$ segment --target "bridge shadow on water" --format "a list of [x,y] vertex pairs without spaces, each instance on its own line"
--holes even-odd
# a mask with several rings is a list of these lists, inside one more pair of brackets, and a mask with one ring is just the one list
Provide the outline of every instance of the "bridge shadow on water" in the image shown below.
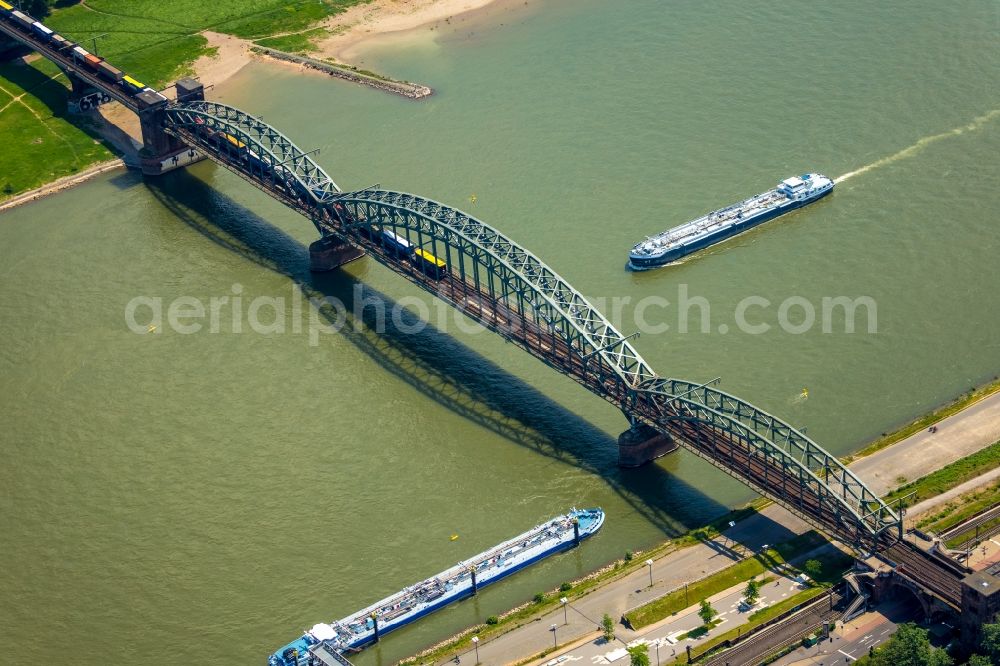
[[354,324],[355,300],[382,299],[386,312],[393,312],[394,301],[342,271],[318,274],[309,271],[308,247],[183,169],[146,183],[149,191],[172,214],[205,237],[261,267],[288,277],[311,299],[336,298],[346,306],[347,321],[338,334],[376,361],[380,366],[454,412],[518,444],[553,459],[564,461],[603,478],[623,500],[668,536],[702,525],[728,509],[655,463],[635,470],[623,470],[617,467],[617,440],[602,430],[455,339],[429,325],[416,333],[410,332],[420,319],[403,308],[399,327],[386,317],[383,332],[375,332],[375,310],[369,306],[362,311],[362,327]]

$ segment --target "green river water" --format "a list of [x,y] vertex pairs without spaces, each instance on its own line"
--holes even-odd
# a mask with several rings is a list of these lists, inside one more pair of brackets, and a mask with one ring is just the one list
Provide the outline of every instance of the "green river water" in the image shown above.
[[[152,182],[120,173],[0,215],[0,643],[3,663],[148,664],[257,664],[312,623],[336,619],[574,506],[604,506],[609,521],[594,540],[397,633],[356,659],[359,665],[388,664],[471,623],[716,515],[753,497],[744,486],[683,452],[631,472],[617,469],[615,439],[627,422],[612,407],[493,334],[467,333],[410,284],[368,259],[325,276],[309,274],[307,246],[317,235],[308,222],[219,167],[204,163]],[[710,305],[709,327],[680,332],[676,307],[647,307],[645,318],[671,327],[635,340],[640,353],[663,375],[710,381],[794,423],[838,455],[1000,372],[1000,292],[997,288],[1000,126],[997,2],[823,3],[558,0],[500,9],[416,35],[382,40],[364,55],[364,66],[432,85],[438,94],[418,103],[323,77],[255,63],[210,95],[264,117],[317,157],[344,190],[378,183],[462,207],[521,242],[593,299],[631,298],[616,318],[625,334],[637,330],[636,305],[643,298],[703,297]],[[641,275],[624,271],[627,249],[638,240],[807,170],[847,177],[831,197],[678,265]],[[223,308],[218,332],[178,333],[164,322],[146,336],[129,331],[124,310],[135,297],[208,299],[282,297],[287,331],[259,335]],[[362,325],[309,342],[310,297],[334,296],[352,307],[363,297],[410,305],[381,335]],[[877,307],[877,332],[869,333],[864,315],[847,335],[843,315],[796,335],[779,326],[778,304],[798,296],[788,329],[802,319],[802,304],[837,296],[870,297]],[[734,314],[741,299],[766,298],[746,318],[773,326],[764,335],[739,332]],[[406,333],[425,305],[435,327]]]

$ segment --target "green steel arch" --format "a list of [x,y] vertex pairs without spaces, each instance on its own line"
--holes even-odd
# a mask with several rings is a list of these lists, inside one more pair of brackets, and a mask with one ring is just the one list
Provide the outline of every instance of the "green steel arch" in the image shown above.
[[[165,112],[165,129],[212,157],[214,153],[225,150],[227,144],[240,151],[238,143],[244,143],[255,156],[256,161],[246,161],[245,169],[235,169],[239,175],[250,178],[255,184],[264,179],[270,187],[276,186],[294,189],[294,197],[310,208],[327,204],[340,192],[340,188],[312,158],[283,134],[259,118],[227,105],[206,101],[194,101],[170,106]],[[237,144],[230,143],[227,136],[232,138]]]
[[[597,395],[618,406],[632,423],[646,423],[815,526],[859,548],[875,548],[901,536],[901,519],[836,458],[792,426],[742,400],[707,386],[658,376],[626,338],[587,299],[535,255],[490,226],[458,209],[415,195],[374,188],[345,193],[303,150],[262,120],[228,106],[207,102],[176,104],[166,111],[165,129],[214,160],[307,216],[322,234],[361,247],[375,259],[575,379]],[[445,269],[432,271],[411,256],[402,259],[385,234],[390,233],[445,264]]]

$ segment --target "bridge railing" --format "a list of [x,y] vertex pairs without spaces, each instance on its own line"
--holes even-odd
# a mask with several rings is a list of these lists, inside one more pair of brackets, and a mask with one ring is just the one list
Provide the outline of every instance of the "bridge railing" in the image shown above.
[[[775,417],[736,397],[708,386],[677,379],[661,379],[639,390],[656,407],[644,415],[653,427],[680,430],[676,422],[693,420],[729,434],[743,442],[749,452],[760,459],[760,472],[766,474],[771,468],[782,471],[770,481],[783,484],[780,491],[765,479],[759,492],[783,503],[792,503],[803,511],[817,510],[835,520],[841,533],[854,527],[863,528],[856,534],[872,540],[889,531],[897,538],[901,532],[901,519],[838,459],[825,451],[802,433]],[[788,477],[793,477],[796,483],[791,489],[787,488]],[[644,413],[643,409],[637,405],[637,413]],[[749,467],[752,461],[747,459],[744,464]],[[815,506],[807,506],[807,502],[816,502]]]
[[[194,101],[172,105],[166,112],[167,131],[180,130],[192,135],[207,136],[208,131],[219,136],[218,141],[224,142],[260,163],[259,176],[272,182],[291,179],[301,187],[302,194],[321,206],[331,202],[340,192],[339,187],[317,163],[282,133],[258,118],[233,107],[209,101]],[[244,146],[227,142],[225,135],[231,136]],[[220,150],[225,148],[220,142]]]
[[[335,235],[367,249],[376,259],[498,332],[618,406],[633,421],[643,421],[679,439],[688,448],[815,525],[850,542],[876,544],[882,535],[899,531],[900,519],[835,458],[794,428],[746,402],[708,386],[659,377],[619,331],[572,286],[537,257],[496,230],[464,212],[422,197],[375,187],[344,193],[304,151],[263,121],[231,107],[209,102],[191,102],[172,106],[166,113],[166,130],[196,145],[206,154],[309,217],[323,235]],[[408,243],[444,261],[445,271],[427,270],[409,253],[404,261],[381,232],[394,232]]]
[[518,314],[556,332],[580,358],[601,357],[605,366],[614,370],[624,384],[634,386],[656,378],[655,372],[608,320],[565,280],[534,255],[487,225],[461,211],[415,195],[372,188],[342,195],[339,199],[351,215],[339,232],[370,233],[372,224],[409,235],[415,234],[418,245],[429,244],[431,253],[436,249],[463,278],[467,278],[513,308]]

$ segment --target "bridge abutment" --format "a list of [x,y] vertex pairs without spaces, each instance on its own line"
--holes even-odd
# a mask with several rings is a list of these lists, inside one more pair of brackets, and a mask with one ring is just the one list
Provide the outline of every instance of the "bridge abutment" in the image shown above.
[[328,235],[310,244],[310,270],[314,272],[324,272],[333,270],[345,264],[364,256],[365,251],[334,235]]
[[983,624],[993,622],[1000,612],[1000,578],[984,571],[979,571],[968,575],[962,582],[961,612],[960,619],[962,645],[968,651],[973,650],[978,644],[982,631]]
[[618,466],[628,468],[639,467],[679,448],[678,444],[670,437],[643,423],[638,423],[618,437],[619,453]]
[[[161,96],[150,92],[143,92],[136,96],[139,105],[138,112],[143,142],[143,147],[140,153],[142,171],[144,175],[160,175],[204,159],[200,153],[164,131],[164,114],[169,102]],[[204,100],[204,86],[194,79],[184,78],[176,82],[177,102]]]

